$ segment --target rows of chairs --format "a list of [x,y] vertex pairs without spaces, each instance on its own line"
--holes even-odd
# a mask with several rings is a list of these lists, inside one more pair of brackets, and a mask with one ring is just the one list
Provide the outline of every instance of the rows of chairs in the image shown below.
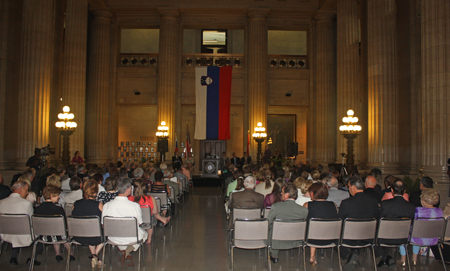
[[[151,251],[153,255],[157,239],[154,224],[151,223],[152,219],[151,210],[148,206],[141,206],[143,223],[139,225],[137,219],[133,217],[123,217],[119,218],[105,216],[101,224],[101,218],[97,216],[73,216],[72,213],[73,204],[66,204],[64,207],[66,215],[66,219],[63,215],[34,215],[30,216],[26,214],[0,214],[0,234],[23,235],[29,235],[32,241],[33,247],[29,270],[34,270],[34,262],[36,255],[36,246],[40,243],[45,245],[52,244],[61,244],[68,243],[75,246],[79,266],[80,260],[78,249],[79,243],[75,241],[73,237],[100,237],[105,246],[103,250],[102,261],[104,263],[106,247],[119,245],[111,241],[109,237],[123,237],[136,238],[136,240],[127,244],[119,244],[123,246],[139,244],[139,259],[138,270],[140,270],[141,264],[141,258],[144,259],[144,247],[142,246],[143,240],[139,240],[138,233],[140,227],[145,230],[153,228],[153,237]],[[168,204],[168,198],[166,193],[147,193],[155,198],[157,211],[161,211],[161,204]],[[183,182],[182,189],[179,195],[172,195],[177,196],[184,200],[190,190],[187,182]],[[62,236],[61,240],[47,240],[40,236]],[[69,271],[70,261],[70,245],[65,269]],[[0,240],[0,257],[2,252],[3,240]],[[109,249],[109,260],[111,263],[111,249]],[[44,256],[46,262],[46,250],[44,250]]]
[[[271,271],[271,262],[268,254],[270,249],[280,249],[272,245],[274,240],[281,241],[296,241],[297,245],[288,249],[298,248],[298,262],[300,258],[300,248],[303,252],[303,267],[306,271],[306,255],[305,250],[306,246],[324,249],[332,247],[331,264],[333,260],[333,249],[337,247],[340,271],[343,269],[340,256],[341,248],[346,247],[350,249],[359,248],[370,248],[372,253],[374,269],[377,270],[374,246],[396,248],[400,246],[419,245],[413,242],[413,238],[438,238],[438,248],[442,259],[441,245],[445,242],[445,237],[450,238],[450,222],[441,217],[435,218],[419,218],[412,220],[408,218],[356,219],[321,219],[313,218],[308,221],[302,220],[275,220],[272,227],[271,238],[269,238],[269,223],[267,218],[261,218],[261,209],[246,209],[234,208],[233,213],[234,222],[230,234],[229,250],[232,271],[234,267],[234,248],[247,249],[266,249],[264,260]],[[317,245],[312,240],[322,240],[321,245]],[[407,251],[408,267],[410,271],[409,256]],[[445,263],[443,260],[443,270],[447,271]]]

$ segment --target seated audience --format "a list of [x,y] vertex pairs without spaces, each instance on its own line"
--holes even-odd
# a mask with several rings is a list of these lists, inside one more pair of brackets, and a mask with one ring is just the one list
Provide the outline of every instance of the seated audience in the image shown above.
[[[272,181],[273,177],[272,173],[270,170],[266,170],[264,176],[264,180],[255,187],[255,191],[258,193],[262,194],[264,196],[271,193],[273,189],[273,186],[274,182]],[[284,170],[283,172],[283,176],[280,177],[283,178],[284,174]]]
[[[72,211],[72,215],[77,216],[95,216],[102,217],[103,204],[95,200],[97,196],[98,190],[98,183],[95,179],[90,179],[85,181],[83,185],[83,198],[75,202]],[[99,253],[103,247],[103,243],[101,241],[101,236],[97,237],[74,237],[75,241],[83,245],[88,245],[91,254],[89,257],[91,261],[92,268],[97,267],[101,267],[102,263],[98,256]]]
[[347,191],[343,191],[338,189],[339,183],[337,179],[333,176],[329,176],[326,183],[328,187],[328,196],[327,200],[335,203],[338,208],[343,200],[347,199],[349,197],[349,193]]
[[[338,218],[337,207],[335,203],[331,201],[327,201],[329,194],[328,188],[324,183],[319,182],[311,185],[308,189],[308,191],[311,197],[312,201],[306,202],[303,206],[308,209],[308,214],[307,219],[315,218],[330,219],[334,218]],[[317,264],[315,253],[317,248],[311,247],[310,250],[310,263],[313,265]],[[310,239],[312,240],[308,240],[309,243],[317,245],[323,245],[329,242],[326,241],[325,243],[321,240],[314,240]]]
[[[63,208],[57,204],[61,192],[60,188],[53,186],[46,186],[43,191],[43,197],[45,201],[38,206],[34,211],[35,214],[42,215],[61,215],[65,218],[65,212]],[[55,257],[58,263],[63,260],[60,249],[61,245],[59,244],[54,244],[53,246],[55,251],[56,257]],[[59,241],[62,240],[61,236],[41,236],[42,239],[48,242],[55,240]],[[70,260],[74,262],[75,258],[73,255],[73,250],[71,251]],[[69,251],[69,243],[64,243],[65,248]]]
[[313,183],[314,182],[310,179],[306,179],[300,186],[301,193],[304,195],[297,197],[297,199],[295,201],[297,204],[303,206],[305,202],[311,201],[310,195],[308,191],[309,188]]
[[264,208],[271,208],[272,205],[277,202],[280,202],[281,200],[282,189],[286,183],[282,178],[277,178],[279,179],[276,179],[273,186],[272,193],[266,195],[264,202]]
[[364,193],[365,193],[372,196],[377,199],[378,202],[381,203],[381,197],[382,199],[381,192],[377,191],[378,190],[374,188],[377,184],[377,180],[372,176],[370,175],[366,177],[365,182],[365,186]]
[[0,175],[0,200],[1,200],[8,197],[12,192],[11,191],[9,187],[3,184],[3,178],[1,174]]
[[[133,185],[134,189],[133,195],[127,196],[130,201],[138,203],[142,207],[146,208],[150,207],[152,216],[163,223],[165,226],[169,221],[171,217],[163,217],[159,214],[155,199],[153,197],[146,195],[147,189],[146,183],[141,179],[139,179],[134,181]],[[146,244],[150,244],[153,230],[151,228],[147,230],[148,234],[148,238]],[[154,224],[156,226],[156,220]]]
[[[141,210],[139,204],[129,201],[127,197],[131,195],[132,188],[131,181],[129,178],[119,178],[117,184],[118,196],[113,200],[107,203],[103,206],[102,217],[102,221],[105,216],[118,217],[136,217],[138,225],[143,223]],[[122,254],[122,267],[126,259],[131,261],[132,266],[133,264],[132,258],[130,254],[131,251],[139,249],[139,245],[126,245],[126,244],[137,241],[135,237],[111,237],[108,239],[120,245],[118,247]],[[138,230],[138,236],[139,240],[146,241],[148,236],[147,232],[140,228]]]
[[118,194],[116,189],[117,183],[117,177],[107,177],[105,181],[105,187],[104,185],[105,191],[98,192],[97,200],[105,204],[110,201],[114,199]]
[[[410,202],[413,204],[417,207],[421,207],[421,197],[420,197],[422,192],[428,189],[433,188],[433,185],[434,181],[429,177],[425,177],[427,176],[420,178],[420,191],[412,192],[410,198]],[[435,207],[439,207],[440,203],[440,199],[439,198],[437,203],[436,203]]]
[[[33,213],[33,206],[31,202],[25,199],[28,193],[28,184],[25,180],[21,179],[16,181],[11,188],[12,192],[7,198],[0,200],[0,213],[21,214],[26,214],[31,217]],[[1,240],[12,244],[12,247],[10,259],[10,265],[18,265],[18,261],[17,258],[21,247],[27,247],[31,245],[32,241],[31,236],[27,235],[17,235],[1,234]],[[41,265],[36,259],[34,263],[36,265]],[[27,261],[28,263],[32,260],[29,257]],[[37,251],[38,255],[42,251]]]
[[95,174],[91,177],[89,178],[96,180],[99,184],[99,192],[106,191],[104,187],[102,186],[103,182],[104,179],[102,174],[98,173]]
[[282,201],[274,204],[271,209],[268,215],[269,227],[269,244],[271,244],[270,253],[270,258],[274,264],[279,261],[278,256],[280,249],[289,249],[296,246],[300,245],[298,241],[285,241],[271,240],[273,224],[276,219],[306,219],[308,214],[308,209],[295,203],[295,200],[297,196],[297,189],[294,184],[290,183],[284,185],[282,189]]
[[[412,219],[414,218],[415,210],[415,206],[407,201],[403,196],[405,192],[405,184],[401,179],[397,178],[391,186],[391,192],[385,194],[385,195],[390,194],[394,195],[392,199],[385,200],[381,202],[380,213],[379,218],[402,218],[406,217]],[[378,247],[378,251],[381,256],[380,262],[378,263],[378,267],[388,267],[395,264],[395,260],[388,254],[389,251],[387,247]],[[390,240],[384,242],[391,242],[391,244],[397,244],[405,240]]]
[[68,204],[72,204],[78,200],[82,199],[83,198],[82,183],[80,178],[76,176],[70,179],[70,183],[69,184],[71,191],[64,196],[65,203]]
[[[389,200],[389,199],[393,199],[395,195],[394,195],[392,191],[393,183],[398,182],[396,181],[401,181],[401,179],[394,177],[390,178],[390,180],[391,182],[392,180],[392,185],[390,185],[391,192],[385,191],[384,190],[384,195],[382,197],[382,201]],[[409,196],[407,192],[406,194],[406,190],[402,195],[403,198],[407,201],[409,201]]]
[[168,200],[168,205],[164,204],[161,203],[161,211],[163,216],[165,217],[170,204],[171,204],[169,197],[171,193],[168,185],[162,183],[164,177],[164,173],[158,170],[155,174],[155,183],[150,186],[150,192],[155,193],[160,193],[164,192],[167,194]]
[[[443,217],[443,213],[441,209],[434,206],[439,203],[439,195],[437,191],[432,188],[428,188],[423,190],[420,197],[421,201],[422,207],[416,207],[415,212],[414,218],[422,218]],[[432,246],[437,244],[439,240],[436,238],[412,238],[412,242],[422,245],[428,246]],[[420,246],[413,246],[412,250],[413,254],[412,265],[417,265],[417,260]],[[401,261],[398,263],[402,266],[406,266],[406,252],[404,247],[400,247]]]

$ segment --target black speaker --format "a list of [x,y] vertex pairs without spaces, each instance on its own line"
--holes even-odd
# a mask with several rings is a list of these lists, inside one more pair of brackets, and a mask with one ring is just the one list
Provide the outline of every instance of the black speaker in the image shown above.
[[168,152],[168,140],[166,139],[158,139],[158,152]]
[[298,143],[296,142],[292,142],[287,144],[287,156],[289,157],[293,157],[298,155]]

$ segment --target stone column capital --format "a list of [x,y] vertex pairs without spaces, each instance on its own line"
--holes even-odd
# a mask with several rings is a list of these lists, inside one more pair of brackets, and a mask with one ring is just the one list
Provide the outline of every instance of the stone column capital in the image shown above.
[[318,21],[328,21],[332,20],[337,16],[333,13],[325,12],[320,12],[315,16],[315,20]]
[[178,8],[168,7],[158,7],[157,10],[158,14],[162,17],[167,17],[178,18],[180,13]]
[[113,17],[113,15],[109,9],[95,9],[97,10],[92,10],[92,13],[94,17],[99,18],[109,18]]
[[270,10],[271,9],[265,8],[249,8],[248,11],[248,19],[266,19],[269,14]]

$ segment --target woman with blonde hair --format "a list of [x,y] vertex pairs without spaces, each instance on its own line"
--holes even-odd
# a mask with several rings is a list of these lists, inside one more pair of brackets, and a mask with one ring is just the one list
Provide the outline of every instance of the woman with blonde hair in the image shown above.
[[[255,191],[265,196],[271,193],[272,192],[274,183],[272,179],[273,179],[273,175],[271,171],[270,170],[266,170],[263,177],[262,182],[257,185],[256,184]],[[263,175],[260,175],[260,179],[262,176]]]
[[37,196],[32,190],[31,192],[31,182],[28,176],[24,174],[17,179],[24,182],[26,182],[28,185],[28,195],[26,196],[26,200],[30,201],[33,205],[40,202],[40,200]]
[[[307,202],[311,201],[310,194],[308,191],[309,187],[313,184],[313,181],[309,179],[308,179],[301,183],[299,187],[296,187],[301,190],[302,196],[298,196],[296,200],[294,201],[298,204],[302,206]],[[294,180],[294,184],[295,186],[295,182]]]

